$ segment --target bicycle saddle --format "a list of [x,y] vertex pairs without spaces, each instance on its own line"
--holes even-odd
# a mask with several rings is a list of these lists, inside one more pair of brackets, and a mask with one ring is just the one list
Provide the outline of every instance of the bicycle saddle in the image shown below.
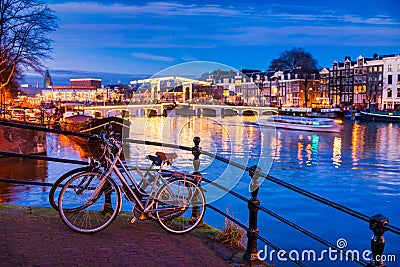
[[161,166],[163,161],[162,161],[161,157],[158,156],[148,155],[147,158],[148,159],[152,161],[154,165],[159,166]]

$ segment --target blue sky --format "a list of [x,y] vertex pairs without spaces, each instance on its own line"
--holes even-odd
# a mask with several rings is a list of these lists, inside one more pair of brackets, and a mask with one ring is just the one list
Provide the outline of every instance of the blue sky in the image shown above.
[[361,54],[370,58],[373,53],[384,54],[400,54],[400,5],[397,0],[377,1],[373,0],[335,1],[252,1],[248,0],[236,1],[119,1],[45,1],[56,13],[59,18],[59,29],[51,34],[54,49],[53,60],[46,62],[50,70],[74,70],[95,71],[132,74],[152,74],[173,65],[194,60],[211,61],[229,65],[237,69],[248,68],[265,70],[272,59],[278,56],[280,52],[295,47],[302,47],[316,58],[320,67],[330,67],[333,60],[343,60],[344,56],[349,55],[354,59]]

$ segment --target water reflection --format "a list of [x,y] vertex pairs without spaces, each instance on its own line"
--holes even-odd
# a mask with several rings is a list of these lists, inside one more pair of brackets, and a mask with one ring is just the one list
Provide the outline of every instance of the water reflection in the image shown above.
[[333,146],[332,161],[336,169],[337,168],[341,166],[342,159],[341,161],[342,155],[342,138],[338,137],[334,137]]
[[[245,166],[258,165],[267,173],[272,163],[271,153],[272,149],[269,145],[276,133],[270,129],[261,129],[257,127],[246,127],[246,122],[255,120],[254,116],[245,118],[235,117],[231,118],[183,117],[168,117],[166,118],[135,118],[135,122],[130,130],[130,138],[155,141],[166,143],[186,146],[190,147],[194,145],[192,140],[196,136],[200,136],[201,140],[200,146],[204,150],[223,157]],[[128,160],[129,164],[135,166],[142,166],[147,164],[145,157],[148,154],[153,154],[157,151],[174,152],[178,154],[178,159],[174,162],[174,167],[182,171],[189,172],[193,171],[192,162],[193,157],[190,152],[164,147],[144,147],[140,145],[130,144],[129,149],[131,156]],[[243,176],[245,172],[235,167],[220,162],[206,156],[202,156],[201,159],[200,171],[205,175],[212,173],[212,179],[226,187],[231,188],[237,184]],[[215,188],[211,186],[211,188],[207,188],[209,201],[213,200]]]
[[[28,181],[36,181],[45,182],[47,177],[47,173],[48,163],[45,161],[29,159],[9,158],[0,158],[0,178],[19,180]],[[0,203],[7,203],[11,202],[15,200],[15,195],[20,192],[29,191],[29,186],[15,186],[15,184],[5,183],[0,183]]]

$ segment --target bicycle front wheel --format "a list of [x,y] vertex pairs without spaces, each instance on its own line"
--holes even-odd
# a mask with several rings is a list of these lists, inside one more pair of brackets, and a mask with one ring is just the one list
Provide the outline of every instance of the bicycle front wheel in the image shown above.
[[54,209],[58,211],[58,201],[59,193],[61,190],[64,184],[61,183],[64,183],[77,174],[82,172],[86,172],[91,170],[91,167],[81,167],[69,171],[64,174],[58,178],[51,188],[49,192],[49,202]]
[[121,194],[117,185],[113,179],[108,178],[105,184],[100,188],[99,193],[95,194],[95,191],[99,186],[102,176],[99,172],[92,171],[88,172],[83,172],[76,175],[66,182],[60,193],[59,200],[59,212],[62,220],[68,227],[77,232],[84,233],[94,233],[102,230],[112,223],[120,210],[121,206]]
[[204,216],[206,204],[204,194],[201,187],[190,181],[183,178],[179,178],[166,182],[157,192],[155,196],[156,200],[155,207],[155,214],[158,222],[161,227],[168,232],[176,234],[183,234],[189,232],[199,225]]

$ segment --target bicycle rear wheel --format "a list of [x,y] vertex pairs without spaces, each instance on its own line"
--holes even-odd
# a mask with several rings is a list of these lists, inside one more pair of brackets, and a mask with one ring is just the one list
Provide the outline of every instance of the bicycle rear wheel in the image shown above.
[[117,185],[112,178],[107,178],[107,182],[103,186],[98,194],[94,196],[94,191],[98,187],[102,177],[101,173],[94,171],[87,172],[83,172],[76,175],[66,182],[60,193],[59,200],[59,212],[62,220],[68,227],[77,232],[84,233],[94,233],[104,229],[114,220],[121,208],[121,194]]
[[155,207],[155,213],[157,221],[162,228],[168,232],[176,234],[183,234],[189,232],[199,225],[204,216],[206,204],[204,194],[200,186],[198,186],[191,181],[182,178],[178,178],[167,182],[157,192],[155,196],[156,200]]
[[54,209],[58,211],[58,201],[59,193],[63,187],[62,183],[64,183],[71,178],[77,174],[83,172],[90,171],[92,167],[81,167],[69,171],[64,174],[58,178],[51,188],[49,192],[49,202]]

